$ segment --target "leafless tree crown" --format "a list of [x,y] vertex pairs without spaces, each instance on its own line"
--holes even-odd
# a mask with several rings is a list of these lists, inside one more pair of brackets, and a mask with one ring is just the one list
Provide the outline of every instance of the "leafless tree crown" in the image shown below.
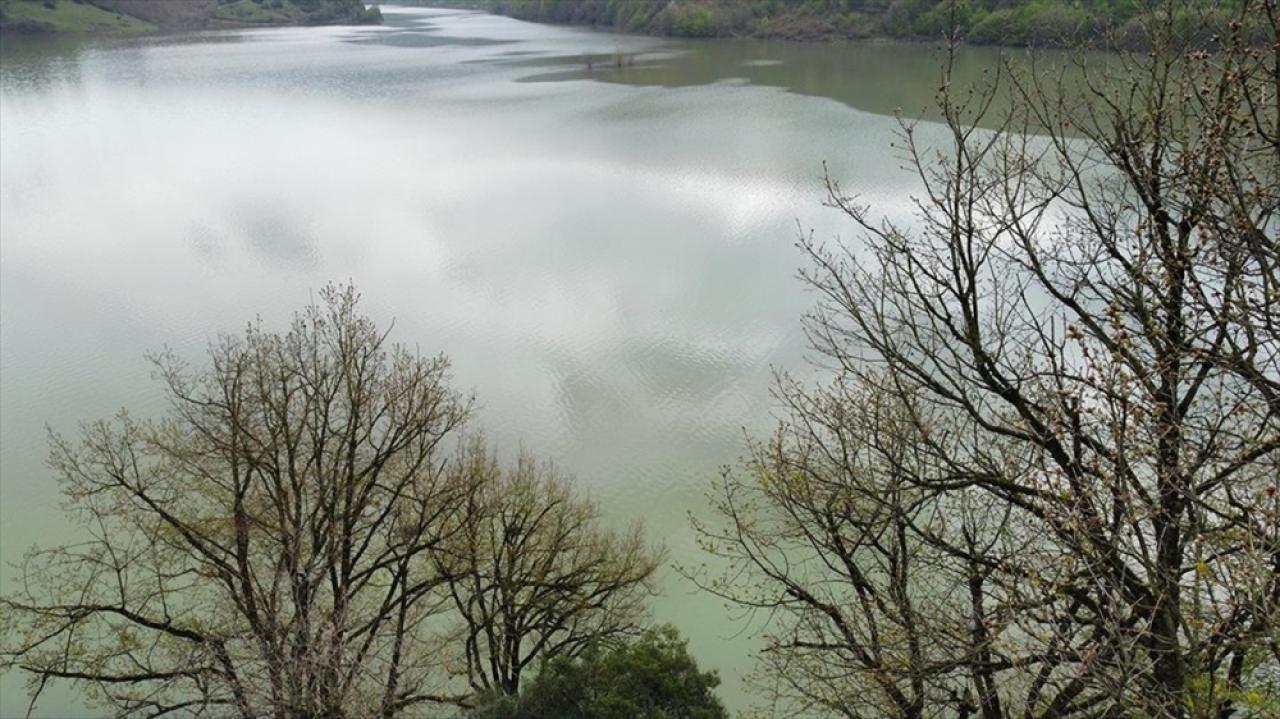
[[[53,436],[52,463],[83,537],[77,544],[29,552],[22,568],[23,587],[3,598],[4,665],[30,674],[33,707],[50,680],[79,684],[91,701],[118,716],[229,716],[289,719],[417,715],[431,703],[466,704],[473,691],[460,691],[440,650],[441,636],[462,617],[475,638],[516,637],[502,648],[502,669],[512,688],[521,668],[534,660],[571,652],[595,629],[608,635],[638,617],[636,612],[598,617],[601,609],[632,608],[640,600],[625,590],[648,581],[654,562],[641,563],[639,535],[618,536],[589,526],[590,510],[562,478],[545,475],[527,458],[508,476],[487,465],[477,474],[475,453],[453,456],[453,440],[471,412],[471,399],[449,388],[447,359],[419,356],[387,342],[387,335],[357,312],[358,295],[351,287],[330,287],[281,334],[256,324],[211,346],[211,367],[195,373],[170,352],[152,358],[169,396],[169,412],[159,421],[138,421],[126,414],[85,426],[79,443]],[[494,568],[548,565],[546,571],[515,575],[513,582],[547,580],[546,596],[491,573],[459,572],[451,562],[459,547],[496,552]],[[477,595],[502,610],[476,617],[458,598],[475,578]],[[506,621],[530,591],[540,598],[514,627]],[[540,512],[547,524],[522,534],[518,512]]]
[[462,528],[434,552],[440,574],[448,578],[449,594],[460,622],[458,642],[470,687],[480,693],[518,693],[522,674],[545,656],[575,656],[592,644],[618,641],[639,633],[662,552],[646,543],[639,524],[624,533],[605,530],[598,506],[575,495],[566,477],[550,462],[541,463],[525,452],[510,467],[504,469],[482,442],[475,438],[465,447],[456,469],[462,482],[477,486],[460,516]]
[[[925,189],[908,224],[888,220],[829,180],[829,199],[860,231],[849,244],[800,241],[810,263],[802,276],[819,300],[805,325],[817,357],[837,375],[833,385],[816,390],[781,381],[788,419],[745,471],[729,472],[718,486],[719,520],[698,525],[709,549],[729,562],[725,576],[695,575],[705,587],[770,617],[761,682],[792,707],[848,717],[1263,717],[1280,713],[1280,228],[1280,64],[1275,35],[1280,19],[1274,0],[1244,1],[1235,32],[1206,46],[1182,43],[1170,15],[1153,15],[1151,53],[1075,56],[1055,69],[1034,56],[1004,65],[985,89],[962,94],[945,71],[939,96],[946,127],[903,124],[901,149]],[[1258,46],[1237,30],[1262,16],[1271,24],[1270,44]],[[1016,109],[996,119],[994,98],[1008,87]]]

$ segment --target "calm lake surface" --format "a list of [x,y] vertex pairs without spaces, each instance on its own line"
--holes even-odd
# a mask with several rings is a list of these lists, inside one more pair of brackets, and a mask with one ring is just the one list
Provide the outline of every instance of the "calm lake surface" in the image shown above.
[[[385,27],[290,28],[129,39],[4,39],[0,62],[0,542],[5,563],[17,562],[28,545],[58,543],[70,534],[46,460],[45,426],[73,435],[79,422],[111,415],[123,406],[142,417],[164,409],[143,354],[168,346],[197,363],[216,334],[237,331],[256,315],[277,329],[326,282],[352,280],[364,291],[364,308],[405,344],[453,358],[455,386],[476,391],[482,406],[477,422],[507,455],[523,446],[560,462],[613,518],[643,520],[678,564],[698,564],[686,513],[705,514],[708,483],[773,424],[772,375],[776,369],[812,377],[799,318],[813,301],[796,279],[798,226],[831,239],[852,229],[821,203],[823,161],[847,188],[892,217],[907,215],[915,182],[893,149],[896,107],[913,116],[930,103],[938,84],[938,56],[927,46],[886,43],[811,45],[738,41],[689,43],[537,25],[481,14],[384,7]],[[753,703],[744,681],[754,641],[729,610],[668,572],[654,619],[677,624],[704,665],[722,672],[722,695],[734,709]],[[3,679],[0,715],[21,715],[27,704],[17,676]],[[84,713],[62,693],[42,701],[42,716]],[[962,72],[979,73],[995,56],[971,49],[961,58]]]

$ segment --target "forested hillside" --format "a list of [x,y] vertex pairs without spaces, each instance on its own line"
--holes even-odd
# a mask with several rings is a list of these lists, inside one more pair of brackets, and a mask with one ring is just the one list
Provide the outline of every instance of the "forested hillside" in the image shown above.
[[269,25],[337,24],[379,22],[381,15],[376,9],[367,9],[360,0],[0,0],[0,30],[30,33],[61,32],[144,32],[159,29],[182,29]]
[[[964,0],[953,4],[950,0],[474,0],[449,4],[474,7],[526,20],[595,26],[630,32],[687,37],[722,37],[727,36],[802,39],[885,37],[920,39],[939,38],[953,22],[967,41],[978,44],[1057,46],[1084,41],[1100,44],[1111,41],[1134,47],[1144,45],[1143,16],[1173,4],[1130,0]],[[1207,38],[1228,28],[1239,0],[1182,3],[1173,15],[1185,32]]]

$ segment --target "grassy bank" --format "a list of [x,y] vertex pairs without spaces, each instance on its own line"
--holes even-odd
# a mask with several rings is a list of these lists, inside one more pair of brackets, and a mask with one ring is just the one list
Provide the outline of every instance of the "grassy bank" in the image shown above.
[[185,29],[269,25],[357,24],[379,22],[382,17],[376,8],[367,9],[361,0],[166,0],[162,2],[157,0],[0,0],[0,30],[25,33],[96,32],[132,33],[153,31],[159,29]]
[[84,2],[77,2],[73,0],[0,0],[0,30],[25,33],[92,32],[135,33],[153,31],[157,29],[156,25],[136,17],[113,11]]

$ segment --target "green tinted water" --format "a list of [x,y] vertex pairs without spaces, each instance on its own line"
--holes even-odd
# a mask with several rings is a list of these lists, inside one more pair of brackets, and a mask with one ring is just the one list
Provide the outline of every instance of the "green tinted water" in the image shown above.
[[[797,223],[826,237],[850,230],[822,205],[821,164],[887,215],[907,215],[914,182],[891,147],[897,107],[913,114],[930,103],[938,87],[938,55],[927,46],[884,43],[811,45],[747,42],[676,42],[522,23],[499,17],[385,7],[387,26],[375,28],[293,28],[124,40],[4,38],[0,68],[0,546],[11,563],[33,542],[54,543],[71,536],[45,458],[45,426],[73,434],[79,421],[110,415],[123,405],[142,416],[163,410],[142,355],[167,345],[196,361],[216,333],[235,331],[256,314],[278,327],[325,282],[352,279],[363,289],[368,313],[395,326],[396,340],[454,359],[456,385],[476,390],[483,405],[478,421],[508,454],[523,446],[558,459],[615,518],[639,518],[669,546],[673,562],[698,563],[685,513],[704,512],[703,491],[722,466],[739,460],[747,433],[760,435],[772,424],[771,379],[774,369],[809,374],[799,319],[812,300],[795,280]],[[723,607],[669,573],[654,619],[678,624],[704,665],[721,670],[728,704],[743,708],[752,700],[743,680],[753,642]],[[25,694],[12,674],[4,679],[0,715],[24,712]],[[995,61],[991,53],[967,51],[961,72],[975,78]],[[41,702],[44,716],[82,712],[64,692]]]

